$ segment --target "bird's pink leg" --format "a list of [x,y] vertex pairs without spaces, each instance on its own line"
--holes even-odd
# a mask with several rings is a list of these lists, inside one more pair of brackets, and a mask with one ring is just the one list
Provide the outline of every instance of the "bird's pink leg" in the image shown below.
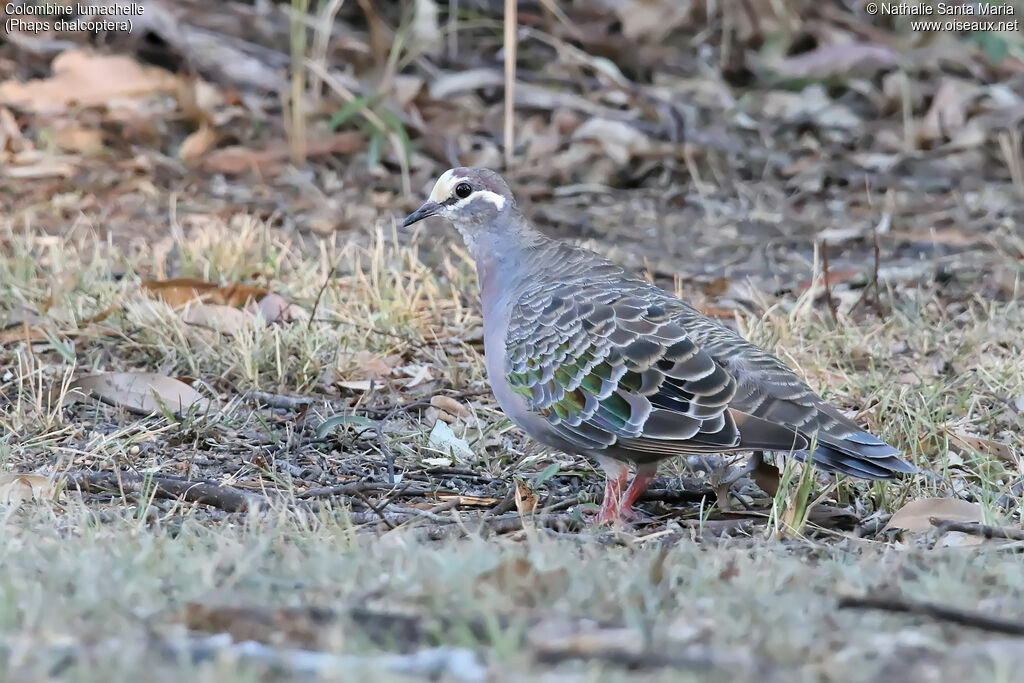
[[633,518],[636,514],[631,507],[645,490],[657,472],[658,466],[656,462],[650,464],[638,465],[636,473],[632,481],[622,497],[618,513],[620,517]]
[[610,458],[599,458],[598,463],[606,473],[606,481],[604,495],[601,508],[594,521],[598,524],[608,523],[613,524],[621,522],[620,509],[623,498],[623,491],[628,474],[628,468],[624,463]]

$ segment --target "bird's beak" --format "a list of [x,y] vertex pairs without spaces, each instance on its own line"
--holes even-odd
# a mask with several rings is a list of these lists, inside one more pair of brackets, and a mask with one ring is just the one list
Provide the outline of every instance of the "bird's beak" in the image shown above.
[[424,203],[421,207],[405,218],[402,224],[403,229],[417,222],[426,218],[437,214],[441,206],[436,202],[431,200]]

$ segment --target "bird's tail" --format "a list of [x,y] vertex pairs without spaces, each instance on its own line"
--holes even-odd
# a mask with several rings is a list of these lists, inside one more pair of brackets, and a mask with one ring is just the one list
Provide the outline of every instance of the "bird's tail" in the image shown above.
[[915,474],[919,469],[902,459],[900,451],[868,433],[863,431],[857,431],[839,436],[818,433],[817,440],[808,450],[794,453],[803,460],[808,460],[818,467],[827,471],[844,473],[854,477],[871,480],[886,480],[893,479],[900,474]]

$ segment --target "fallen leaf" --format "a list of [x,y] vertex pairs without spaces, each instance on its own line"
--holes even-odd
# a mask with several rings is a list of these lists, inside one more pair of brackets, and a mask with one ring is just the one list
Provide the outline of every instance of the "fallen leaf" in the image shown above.
[[214,283],[195,278],[174,278],[174,279],[155,281],[156,280],[143,281],[141,284],[144,289],[156,295],[173,308],[177,309],[192,301],[199,300],[203,302],[236,307],[241,307],[251,302],[258,302],[269,294],[266,289],[252,285],[236,283],[222,287]]
[[435,395],[430,400],[430,405],[453,415],[461,417],[467,417],[471,415],[471,411],[452,397],[441,395]]
[[749,474],[757,486],[765,493],[774,498],[778,492],[781,480],[781,474],[778,467],[769,463],[762,458],[758,458],[754,468]]
[[500,71],[488,68],[473,69],[439,73],[437,77],[431,80],[429,87],[429,94],[432,99],[440,101],[447,100],[462,93],[490,87],[495,88],[501,87],[504,83],[504,77]]
[[514,499],[516,508],[520,515],[525,517],[533,514],[536,508],[538,500],[536,494],[525,482],[516,477],[514,481],[515,486],[514,493]]
[[233,335],[253,326],[256,319],[251,315],[240,309],[221,304],[211,304],[199,303],[186,306],[182,313],[182,320],[187,324],[203,327],[226,334]]
[[777,74],[785,78],[806,79],[825,79],[833,77],[872,76],[880,71],[891,69],[903,62],[903,57],[898,51],[883,45],[863,43],[845,43],[820,46],[821,47],[782,60],[772,68]]
[[433,0],[415,0],[412,22],[410,28],[411,38],[410,42],[423,52],[436,57],[440,51],[442,46],[438,4]]
[[121,55],[103,55],[73,48],[58,55],[52,63],[53,74],[50,78],[30,80],[24,83],[13,80],[0,83],[0,104],[7,104],[36,113],[62,112],[73,106],[89,106],[106,105],[116,99],[136,99],[156,94],[172,94],[178,89],[179,77],[161,68],[141,65],[132,58]]
[[5,472],[0,474],[0,504],[17,505],[26,500],[37,500],[53,498],[57,492],[52,478],[42,475]]
[[650,138],[644,133],[626,122],[594,117],[590,119],[581,125],[573,134],[573,140],[589,140],[597,143],[607,155],[620,165],[626,164],[634,156],[649,152],[652,148],[653,144]]
[[[252,172],[264,174],[271,174],[282,169],[289,163],[291,150],[286,142],[281,142],[264,149],[253,149],[241,146],[234,146],[216,150],[204,156],[199,166],[204,172],[234,175]],[[311,158],[333,154],[348,154],[362,149],[365,143],[365,137],[362,132],[348,131],[328,136],[311,138],[306,141],[306,155]]]
[[481,586],[488,586],[499,592],[513,605],[524,606],[534,605],[546,600],[548,596],[564,591],[569,582],[569,572],[563,567],[541,569],[528,559],[523,557],[514,557],[501,562],[494,567],[478,576],[475,582]]
[[187,163],[193,163],[205,154],[216,144],[217,138],[217,134],[213,127],[204,121],[197,130],[186,137],[179,149],[178,154],[178,158]]
[[76,125],[71,125],[58,128],[52,132],[50,137],[53,143],[63,151],[85,154],[94,154],[104,149],[102,131],[95,128],[87,128]]
[[405,385],[406,389],[415,387],[422,383],[430,381],[433,379],[430,367],[429,365],[422,365],[418,366],[410,366],[402,369],[413,378]]
[[954,498],[924,498],[911,501],[894,513],[882,531],[897,529],[913,532],[924,532],[934,528],[929,519],[934,518],[951,521],[982,523],[982,510],[978,504]]
[[623,35],[630,41],[640,40],[647,42],[656,43],[688,20],[693,4],[691,0],[631,0],[627,2],[616,3],[616,13],[621,22]]
[[448,424],[439,419],[434,425],[428,438],[429,447],[444,454],[448,455],[457,460],[468,460],[475,456],[467,441],[456,436]]
[[977,436],[961,433],[946,432],[950,446],[962,452],[979,452],[994,456],[1004,461],[1015,465],[1019,463],[1019,458],[1008,444]]
[[83,376],[72,382],[63,401],[65,405],[81,400],[87,396],[141,415],[160,413],[165,409],[179,416],[194,408],[204,413],[211,408],[210,402],[190,386],[179,380],[160,374],[144,372],[113,372]]
[[446,502],[452,500],[458,500],[458,506],[479,507],[491,507],[501,502],[500,498],[454,494],[432,494],[427,496],[442,502]]
[[383,358],[367,350],[362,350],[351,356],[355,367],[354,373],[357,377],[369,379],[381,379],[391,376],[393,368],[400,362],[401,358],[397,356],[391,356]]
[[967,120],[966,107],[968,99],[974,96],[976,89],[971,83],[958,79],[948,78],[943,81],[934,95],[928,111],[916,128],[919,142],[930,143],[943,140],[963,128]]
[[39,327],[23,324],[10,327],[0,331],[0,345],[4,345],[9,343],[46,341],[48,337],[44,330]]
[[282,296],[273,292],[271,292],[259,300],[256,308],[267,323],[289,323],[309,318],[307,311],[299,306],[290,302]]
[[354,381],[339,381],[335,382],[336,386],[354,391],[361,391],[363,392],[370,391],[373,386],[381,387],[380,381],[375,382],[374,380],[358,380]]

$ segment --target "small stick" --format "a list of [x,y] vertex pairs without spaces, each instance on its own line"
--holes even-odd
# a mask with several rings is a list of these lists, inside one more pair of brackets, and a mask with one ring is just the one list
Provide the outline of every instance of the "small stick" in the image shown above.
[[250,493],[231,486],[221,485],[211,482],[191,481],[163,475],[156,475],[145,477],[129,472],[74,472],[68,474],[66,480],[69,485],[89,493],[126,492],[138,493],[146,489],[147,485],[154,487],[152,493],[155,497],[163,499],[179,499],[186,502],[206,504],[229,512],[245,512],[255,510],[268,505],[269,501],[261,495]]
[[335,269],[333,265],[329,270],[322,285],[319,290],[317,295],[307,323],[307,331],[311,330],[311,326],[316,318],[316,314],[323,295],[330,282],[335,274]]
[[[394,485],[382,482],[349,482],[341,485],[312,488],[296,495],[296,499],[302,500],[340,496],[357,496],[364,493],[378,491],[390,491],[394,489]],[[418,488],[406,487],[390,494],[390,498],[424,496],[436,492],[436,489],[423,487]]]
[[511,168],[514,155],[514,134],[515,88],[517,49],[516,35],[517,31],[517,5],[516,0],[505,0],[504,9],[504,74],[505,78],[504,127],[504,155],[505,165],[507,169]]
[[262,403],[272,408],[290,410],[299,410],[313,403],[313,399],[309,397],[293,397],[272,393],[260,391],[249,391],[244,395],[244,399]]
[[838,310],[832,293],[829,272],[829,265],[827,243],[823,240],[821,246],[824,285],[827,301],[834,323],[838,323]]
[[[355,495],[381,519],[388,528],[392,530],[396,528],[396,527],[387,517],[382,510],[371,501],[369,499],[363,492],[357,492]],[[384,506],[388,505],[390,501],[385,501]]]
[[973,523],[960,522],[933,517],[928,521],[943,532],[954,531],[981,536],[988,539],[1024,540],[1024,529],[1018,529]]
[[975,612],[922,601],[913,601],[894,596],[877,595],[860,597],[850,596],[839,598],[838,609],[875,609],[885,611],[912,614],[998,633],[1020,636],[1024,635],[1024,622],[1012,621]]

